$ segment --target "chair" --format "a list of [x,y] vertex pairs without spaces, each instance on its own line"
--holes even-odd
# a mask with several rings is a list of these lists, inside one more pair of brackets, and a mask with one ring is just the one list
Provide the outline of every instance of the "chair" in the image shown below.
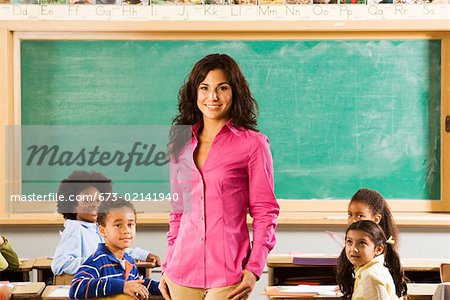
[[54,285],[70,285],[70,284],[74,277],[74,275],[63,273],[65,274],[59,275],[54,275],[53,282]]
[[445,262],[447,263],[441,263],[440,268],[440,272],[441,282],[450,282],[450,262]]

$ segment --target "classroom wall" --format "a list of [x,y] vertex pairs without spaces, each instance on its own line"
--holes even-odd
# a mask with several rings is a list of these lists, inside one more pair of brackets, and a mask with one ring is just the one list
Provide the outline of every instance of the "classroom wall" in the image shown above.
[[[277,229],[277,244],[272,253],[304,252],[309,253],[337,254],[340,250],[336,242],[323,231],[327,230],[343,232],[345,227],[322,227],[318,228],[299,226],[282,226]],[[400,228],[401,237],[400,246],[400,253],[403,258],[439,258],[450,260],[450,234],[448,228]],[[0,228],[0,234],[8,236],[19,257],[27,257],[52,256],[59,239],[58,231],[63,227],[48,226],[31,228],[15,227]],[[166,242],[165,238],[167,227],[163,226],[156,227],[139,227],[135,246],[148,249],[163,257],[166,250]],[[265,299],[261,294],[268,281],[267,273],[265,272],[256,287],[251,299]],[[159,278],[159,272],[154,272],[154,279]]]

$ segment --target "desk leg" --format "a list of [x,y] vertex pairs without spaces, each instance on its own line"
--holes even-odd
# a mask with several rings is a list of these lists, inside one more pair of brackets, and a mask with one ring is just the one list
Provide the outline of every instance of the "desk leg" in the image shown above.
[[30,280],[30,273],[29,271],[27,272],[22,272],[23,282],[29,282]]
[[39,269],[37,269],[37,281],[39,282],[43,282],[44,280],[44,276],[43,272],[44,274],[43,270]]
[[53,279],[54,275],[51,269],[47,268],[43,269],[37,269],[37,281],[40,282],[44,282],[47,284],[53,284]]
[[268,267],[268,284],[269,286],[273,286],[275,285],[274,278],[274,268],[270,267]]

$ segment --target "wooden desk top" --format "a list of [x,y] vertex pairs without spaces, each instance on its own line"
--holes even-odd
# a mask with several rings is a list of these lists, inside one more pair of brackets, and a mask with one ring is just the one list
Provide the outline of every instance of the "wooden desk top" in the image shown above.
[[[70,286],[47,286],[42,294],[41,299],[42,300],[67,300],[69,299],[68,294],[68,287]],[[121,295],[116,295],[108,297],[100,298],[96,298],[99,300],[133,300],[133,297],[123,294],[119,294]],[[55,297],[49,295],[54,291],[59,289],[66,291],[67,291],[67,296],[61,296]],[[163,299],[162,297],[156,296],[151,296],[147,299],[152,300],[156,300]]]
[[[315,300],[319,299],[324,300],[331,300],[340,299],[340,296],[336,295],[332,296],[308,295],[278,295],[274,296],[270,296],[270,299],[274,299],[281,300],[279,299],[286,300],[290,300],[303,299],[301,300],[310,299]],[[265,292],[268,293],[280,287],[274,286],[269,286],[265,288]]]
[[31,271],[34,264],[35,259],[20,259],[19,270],[20,271],[22,272]]
[[[69,299],[68,292],[68,290],[69,286],[51,285],[50,285],[46,287],[42,294],[41,299],[44,300],[65,300]],[[48,296],[54,291],[59,289],[63,290],[64,294],[66,289],[67,291],[67,296],[55,297],[51,296],[53,297]]]
[[152,265],[153,263],[145,261],[136,261],[136,264],[138,268],[152,268]]
[[443,259],[431,259],[426,258],[428,259],[402,259],[402,265],[404,270],[407,271],[432,271],[439,272],[440,270],[440,265],[443,261]]
[[[36,258],[32,260],[28,261],[24,261],[24,263],[28,266],[31,262],[32,267],[36,269],[49,269],[51,268],[51,264],[53,259],[49,257],[42,257],[40,258]],[[152,264],[150,262],[144,261],[137,261],[136,263],[139,268],[151,268]]]
[[[402,265],[405,271],[430,271],[439,272],[440,268],[440,264],[444,261],[442,259],[423,258],[419,259],[407,258],[402,260]],[[301,254],[270,254],[267,259],[267,267],[295,267],[300,265],[293,264],[293,259],[297,256],[301,256]],[[313,254],[304,254],[307,256],[311,255],[317,257]],[[330,255],[328,256],[322,256],[325,257],[337,257]]]
[[298,253],[299,254],[269,254],[268,258],[267,259],[267,264],[269,267],[286,266],[292,265],[293,267],[298,266],[300,265],[294,264],[293,263],[294,257],[315,257],[313,258],[322,257],[326,258],[331,257],[338,257],[338,255],[332,256],[334,255],[313,254],[306,253],[302,254]]
[[34,261],[33,268],[38,269],[49,269],[51,268],[52,258],[44,257],[40,257],[42,258],[36,258]]
[[[410,300],[431,300],[434,293],[439,285],[440,284],[408,284],[408,295],[410,298]],[[305,296],[295,295],[290,295],[288,296],[271,296],[270,299],[283,300],[294,300],[299,299],[303,300],[308,299],[315,300],[319,299],[324,300],[333,300],[341,298],[338,295],[334,296],[313,296],[309,295]],[[270,291],[278,287],[274,286],[270,286],[265,288],[266,292]]]
[[19,283],[12,283],[14,286],[11,292],[12,299],[31,299],[40,298],[40,296],[45,287],[45,283],[41,282],[21,282]]
[[434,284],[422,283],[420,284],[408,284],[408,295],[410,300],[426,300],[430,299],[431,300],[433,295],[435,292],[439,284]]

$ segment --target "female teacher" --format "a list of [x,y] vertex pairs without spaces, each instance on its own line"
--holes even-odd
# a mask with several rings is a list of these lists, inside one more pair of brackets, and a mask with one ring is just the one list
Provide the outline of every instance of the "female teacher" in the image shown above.
[[[274,194],[273,165],[267,137],[257,131],[257,104],[250,91],[247,81],[236,62],[229,56],[222,54],[210,54],[195,64],[186,82],[179,91],[179,114],[174,118],[173,125],[190,125],[173,127],[169,147],[171,158],[171,191],[179,196],[178,201],[174,201],[170,217],[170,228],[168,234],[168,250],[163,267],[164,273],[159,285],[165,299],[180,300],[203,299],[212,300],[237,299],[248,299],[257,279],[261,276],[268,253],[275,245],[275,232],[279,208]],[[253,219],[252,229],[253,237],[251,244],[246,221],[247,211]]]

